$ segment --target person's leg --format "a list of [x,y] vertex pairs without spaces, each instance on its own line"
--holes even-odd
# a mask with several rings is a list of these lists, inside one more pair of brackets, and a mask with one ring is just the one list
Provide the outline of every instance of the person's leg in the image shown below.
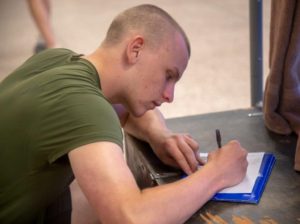
[[74,180],[70,186],[71,191],[72,205],[72,217],[71,215],[72,224],[83,224],[81,223],[90,224],[97,224],[101,223],[96,216],[94,211],[92,209],[87,200],[85,196],[81,190],[76,180]]
[[55,36],[52,28],[50,14],[51,9],[49,0],[27,0],[31,14],[34,20],[45,45],[45,48],[51,48],[56,46]]

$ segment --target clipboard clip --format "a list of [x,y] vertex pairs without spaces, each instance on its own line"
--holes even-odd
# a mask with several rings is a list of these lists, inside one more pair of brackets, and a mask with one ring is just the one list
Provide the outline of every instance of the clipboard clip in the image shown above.
[[178,172],[170,172],[152,173],[151,171],[150,175],[152,180],[162,179],[166,178],[175,177],[182,175]]

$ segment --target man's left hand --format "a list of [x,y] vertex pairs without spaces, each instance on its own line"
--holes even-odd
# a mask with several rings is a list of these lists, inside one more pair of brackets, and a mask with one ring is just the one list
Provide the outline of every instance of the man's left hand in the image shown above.
[[196,171],[199,164],[203,164],[203,162],[200,158],[198,151],[199,145],[189,134],[173,133],[166,133],[150,143],[153,150],[162,162],[173,167],[181,168],[186,174],[190,174]]

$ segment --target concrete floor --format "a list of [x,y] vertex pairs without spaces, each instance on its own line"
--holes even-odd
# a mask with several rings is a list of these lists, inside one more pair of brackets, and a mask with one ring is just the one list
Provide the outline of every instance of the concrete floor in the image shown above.
[[[214,0],[205,1],[201,0],[147,0],[130,0],[122,1],[112,0],[108,1],[100,0],[60,0],[52,2],[52,15],[54,28],[59,44],[63,47],[82,53],[88,53],[98,46],[104,36],[108,26],[115,15],[122,10],[141,3],[151,3],[161,7],[167,11],[182,25],[190,39],[192,47],[192,57],[183,78],[176,88],[174,104],[164,105],[161,109],[167,118],[250,107],[249,24],[249,9],[247,0],[228,0],[224,1]],[[0,30],[1,34],[0,55],[0,81],[31,55],[38,36],[38,32],[30,16],[26,1],[14,0],[0,0]],[[270,13],[270,0],[265,0],[264,5],[264,75],[268,74],[269,21]]]

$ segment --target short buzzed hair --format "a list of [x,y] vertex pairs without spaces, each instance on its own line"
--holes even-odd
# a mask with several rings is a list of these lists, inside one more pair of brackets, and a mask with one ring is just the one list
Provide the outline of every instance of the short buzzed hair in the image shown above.
[[147,41],[154,46],[157,46],[162,38],[169,34],[175,34],[176,31],[181,34],[185,42],[189,56],[191,55],[190,43],[184,31],[180,26],[167,12],[160,8],[156,6],[148,4],[145,4],[130,8],[119,14],[112,22],[108,30],[105,38],[103,44],[108,45],[113,45],[121,42],[126,34],[131,31],[137,31],[142,32],[145,36],[145,41]]

